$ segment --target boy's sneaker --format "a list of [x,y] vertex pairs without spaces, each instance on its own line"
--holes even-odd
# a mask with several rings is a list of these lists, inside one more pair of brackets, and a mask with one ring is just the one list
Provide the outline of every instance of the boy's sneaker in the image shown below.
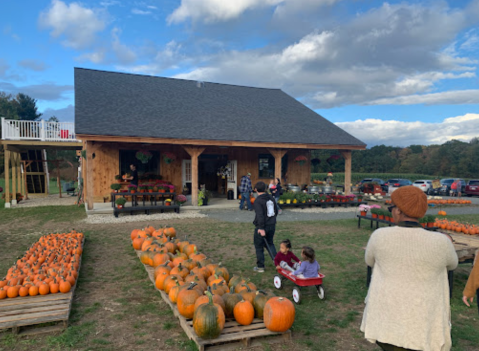
[[254,267],[253,270],[258,273],[264,273],[264,268],[258,267]]
[[280,209],[278,212],[279,216],[280,215],[282,214],[282,210]]

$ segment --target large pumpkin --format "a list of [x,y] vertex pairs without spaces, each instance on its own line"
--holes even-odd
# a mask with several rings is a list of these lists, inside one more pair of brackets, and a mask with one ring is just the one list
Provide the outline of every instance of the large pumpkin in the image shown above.
[[236,304],[233,311],[235,320],[240,324],[245,326],[251,324],[254,318],[254,309],[252,304],[248,301],[242,300]]
[[227,293],[222,296],[222,297],[225,304],[225,315],[230,318],[234,317],[234,308],[238,302],[239,303],[242,299],[242,298],[239,294],[231,293]]
[[176,237],[176,230],[172,227],[168,227],[164,229],[164,234],[169,237],[171,238]]
[[209,302],[204,304],[200,305],[194,313],[193,322],[193,327],[195,331],[198,336],[204,339],[213,339],[218,337],[221,333],[224,327],[225,321],[225,316],[223,311],[221,307],[213,302],[213,297],[208,291]]
[[223,267],[221,263],[220,262],[214,273],[216,275],[222,275],[226,282],[230,282],[229,281],[230,278],[229,273],[226,267]]
[[240,290],[239,293],[242,297],[244,300],[249,301],[252,305],[254,300],[254,299],[256,296],[256,291],[251,289],[248,285],[244,285],[243,289]]
[[273,297],[266,302],[264,309],[264,322],[267,329],[274,332],[284,332],[291,328],[293,324],[295,317],[295,307],[291,301],[282,297]]
[[204,295],[198,298],[195,303],[194,310],[196,311],[200,306],[209,302],[209,294],[211,294],[213,301],[213,303],[218,305],[221,306],[221,307],[224,312],[225,308],[225,304],[221,296],[216,294],[212,295],[210,291],[208,291],[207,295]]
[[274,297],[274,295],[270,295],[265,292],[261,290],[257,291],[256,290],[256,295],[253,301],[253,306],[255,310],[255,317],[261,319],[263,319],[263,315],[264,307],[267,301],[272,297]]
[[178,312],[184,317],[189,319],[193,318],[194,314],[194,306],[196,301],[200,296],[200,292],[195,288],[196,284],[192,282],[189,287],[180,291],[178,295],[177,302]]

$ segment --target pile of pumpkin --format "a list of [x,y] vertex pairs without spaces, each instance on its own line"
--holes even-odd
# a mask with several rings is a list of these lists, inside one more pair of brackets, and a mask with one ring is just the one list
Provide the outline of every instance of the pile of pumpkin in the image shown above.
[[[472,203],[471,200],[461,199],[430,199],[426,202],[428,202],[428,204],[440,205],[459,204],[470,204]],[[386,204],[390,204],[391,202],[391,200],[386,200],[385,202]]]
[[82,251],[83,234],[73,231],[69,233],[55,234],[51,234],[43,236],[27,250],[22,258],[18,259],[14,265],[9,269],[5,278],[0,281],[0,299],[51,294],[59,293],[68,293],[75,284],[78,276],[78,272]]
[[176,232],[174,228],[168,227],[155,230],[152,226],[141,230],[133,230],[131,234],[132,243],[134,250],[141,250],[140,259],[142,263],[154,267],[155,286],[166,293],[172,303],[176,305],[180,314],[187,319],[193,319],[193,327],[197,335],[204,339],[218,338],[225,325],[225,318],[234,318],[240,325],[250,325],[255,318],[263,319],[267,329],[276,332],[285,332],[292,326],[295,316],[295,309],[293,303],[289,300],[260,290],[251,282],[236,275],[230,276],[228,270],[220,264],[215,264],[203,254],[198,252],[196,245],[184,240],[176,239]]
[[436,217],[435,226],[446,230],[453,231],[458,233],[462,233],[471,235],[475,235],[479,234],[479,226],[471,224],[466,224],[460,223],[456,221],[449,221],[449,220],[445,218],[441,219]]

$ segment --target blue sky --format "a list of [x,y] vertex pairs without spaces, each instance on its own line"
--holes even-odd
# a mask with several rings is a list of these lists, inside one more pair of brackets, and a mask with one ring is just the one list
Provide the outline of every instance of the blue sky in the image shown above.
[[37,99],[45,118],[55,115],[62,120],[74,120],[73,67],[79,67],[255,86],[280,88],[371,146],[377,144],[399,145],[440,143],[454,138],[467,141],[479,134],[479,82],[477,70],[479,59],[479,0],[428,1],[322,0],[207,0],[84,1],[78,2],[54,0],[44,1],[1,1],[0,9],[0,91],[15,94],[21,91]]

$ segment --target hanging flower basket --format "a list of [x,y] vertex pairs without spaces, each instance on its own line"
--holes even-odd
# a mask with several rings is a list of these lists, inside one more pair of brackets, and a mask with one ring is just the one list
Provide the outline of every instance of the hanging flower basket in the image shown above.
[[169,164],[176,160],[176,155],[173,154],[169,152],[167,152],[163,154],[164,163]]
[[334,154],[336,155],[331,155],[327,160],[328,164],[332,165],[334,162],[340,159],[340,155],[338,155]]
[[294,162],[298,163],[301,167],[302,166],[307,162],[307,158],[306,157],[301,155],[302,156],[297,156],[294,160]]
[[142,162],[143,164],[147,164],[152,157],[152,155],[149,151],[143,150],[141,150],[136,153],[136,158]]
[[312,166],[316,166],[320,164],[321,163],[320,159],[316,158],[312,159],[311,162]]

